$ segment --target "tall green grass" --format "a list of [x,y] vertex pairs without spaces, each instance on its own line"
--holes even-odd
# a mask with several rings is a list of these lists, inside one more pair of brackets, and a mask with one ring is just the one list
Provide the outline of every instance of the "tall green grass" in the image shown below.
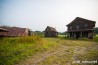
[[97,42],[98,44],[98,35],[94,36],[93,39],[83,38],[78,39],[67,37],[64,35],[58,35],[58,39],[59,38],[67,40],[75,40],[80,41],[78,40],[82,41],[80,40],[85,41]]
[[[91,40],[83,41],[82,39],[80,40],[68,39],[70,38],[66,39],[65,38],[64,36],[61,36],[57,38],[42,38],[38,36],[24,36],[26,37],[22,37],[6,38],[0,38],[0,65],[13,65],[19,63],[21,59],[22,60],[25,59],[30,56],[34,54],[36,55],[36,53],[42,53],[43,55],[43,52],[49,50],[47,51],[52,51],[52,50],[54,51],[61,47],[62,49],[62,46],[75,47],[77,46],[82,47],[89,47],[91,46],[92,48],[92,42],[88,42]],[[96,41],[96,42],[98,41],[98,37],[93,37],[95,38],[91,41]]]
[[98,35],[96,36],[95,36],[93,40],[98,43]]
[[19,60],[23,59],[35,53],[37,48],[39,48],[39,46],[41,46],[43,42],[41,38],[37,36],[25,36],[27,37],[22,37],[8,38],[0,38],[0,65],[12,65],[18,62],[19,62]]

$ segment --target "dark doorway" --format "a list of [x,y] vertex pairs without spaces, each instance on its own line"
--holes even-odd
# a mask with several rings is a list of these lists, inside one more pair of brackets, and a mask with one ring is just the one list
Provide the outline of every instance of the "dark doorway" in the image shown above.
[[80,36],[80,33],[78,32],[76,32],[76,38],[77,40]]

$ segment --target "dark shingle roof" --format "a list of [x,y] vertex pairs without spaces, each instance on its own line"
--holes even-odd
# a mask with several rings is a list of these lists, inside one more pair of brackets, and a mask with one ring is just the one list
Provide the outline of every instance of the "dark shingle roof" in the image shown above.
[[46,27],[48,28],[52,31],[57,32],[55,28],[48,26]]
[[88,22],[92,22],[95,23],[95,21],[90,20],[79,17],[76,17],[73,21],[68,24],[67,26],[72,24],[77,21],[79,22],[81,21],[85,22],[84,21]]
[[8,32],[6,29],[0,28],[0,32]]

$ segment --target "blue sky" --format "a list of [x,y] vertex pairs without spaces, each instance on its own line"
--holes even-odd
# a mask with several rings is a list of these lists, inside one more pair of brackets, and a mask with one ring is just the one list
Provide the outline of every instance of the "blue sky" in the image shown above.
[[23,27],[32,29],[33,31],[37,30],[44,31],[47,26],[51,26],[57,29],[57,31],[63,32],[67,30],[67,29],[66,25],[71,22],[71,21],[77,17],[87,18],[86,19],[97,21],[96,22],[96,27],[98,27],[98,0],[0,0],[0,25],[6,25],[10,26]]

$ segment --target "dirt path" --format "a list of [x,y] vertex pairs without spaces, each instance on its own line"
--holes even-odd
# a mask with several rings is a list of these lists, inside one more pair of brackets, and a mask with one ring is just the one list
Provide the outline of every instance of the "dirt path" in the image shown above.
[[[64,53],[65,55],[70,53],[71,52],[66,52],[67,49],[69,51],[71,48],[73,51],[73,53],[71,58],[73,59],[71,61],[74,60],[72,61],[78,60],[78,54],[82,54],[80,55],[85,54],[83,53],[87,51],[87,49],[94,49],[95,47],[98,48],[98,44],[97,47],[95,43],[95,45],[92,45],[88,47],[82,46],[72,46],[60,45],[59,48],[57,48],[53,50],[49,51],[51,50],[47,51],[49,50],[39,53],[36,54],[31,57],[32,56],[29,57],[25,60],[15,65],[40,65],[37,63],[43,62],[48,58],[52,56],[57,56],[59,54],[63,55]],[[73,65],[72,62],[68,62],[70,61],[67,62],[66,61],[66,65]],[[58,63],[57,65],[59,65]],[[41,65],[42,65],[42,64],[41,63]],[[48,65],[48,64],[47,63],[47,65]]]
[[[39,62],[43,62],[47,58],[57,54],[63,54],[63,53],[65,54],[64,51],[68,49],[71,47],[65,46],[65,47],[63,46],[61,49],[59,49],[54,52],[50,54],[50,53],[44,53],[38,57],[34,56],[22,63],[20,65],[37,65]],[[81,50],[79,50],[79,48],[77,47],[75,48],[75,50],[74,50],[75,53],[72,58],[74,61],[77,60],[77,56],[76,53],[78,52],[78,53],[81,53],[85,51],[85,48],[81,48]],[[71,65],[71,63],[70,62],[66,63],[67,65]],[[68,53],[68,52],[65,52]],[[35,61],[34,58],[35,58]],[[79,51],[78,50],[79,50]],[[18,65],[19,65],[19,64]]]
[[56,54],[63,53],[63,51],[64,51],[70,48],[71,47],[65,46],[63,46],[61,47],[55,51],[56,50],[50,51],[52,52],[47,52],[47,51],[43,53],[34,55],[35,56],[30,57],[27,59],[18,64],[15,65],[37,65],[38,63],[43,61],[47,58]]
[[37,63],[38,63],[46,59],[46,58],[59,53],[64,51],[65,50],[60,50],[58,51],[57,51],[51,54],[48,54],[42,58],[38,60],[34,63],[32,64],[37,65]]

